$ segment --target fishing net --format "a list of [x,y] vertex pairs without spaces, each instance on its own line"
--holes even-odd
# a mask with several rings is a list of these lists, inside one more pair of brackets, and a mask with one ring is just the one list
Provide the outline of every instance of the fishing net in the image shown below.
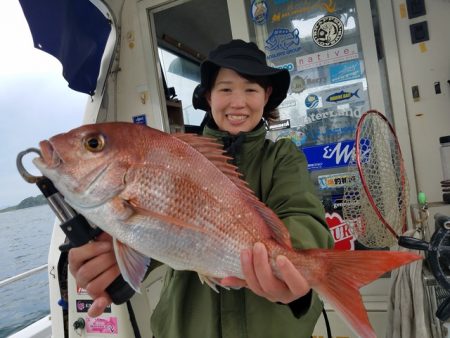
[[344,188],[343,205],[343,215],[351,230],[359,242],[368,247],[390,247],[397,243],[397,239],[406,229],[406,215],[409,202],[409,188],[400,147],[394,130],[386,118],[377,111],[371,110],[363,114],[357,125],[355,141],[355,150],[352,160],[349,165],[348,170],[357,177],[351,183]]

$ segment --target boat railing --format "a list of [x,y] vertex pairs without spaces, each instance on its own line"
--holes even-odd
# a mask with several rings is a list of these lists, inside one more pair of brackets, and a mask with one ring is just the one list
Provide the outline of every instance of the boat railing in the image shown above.
[[11,277],[5,279],[1,281],[0,282],[0,288],[7,285],[19,280],[23,279],[29,276],[33,275],[42,271],[43,270],[47,269],[48,264],[44,264],[44,265],[28,270],[24,272]]

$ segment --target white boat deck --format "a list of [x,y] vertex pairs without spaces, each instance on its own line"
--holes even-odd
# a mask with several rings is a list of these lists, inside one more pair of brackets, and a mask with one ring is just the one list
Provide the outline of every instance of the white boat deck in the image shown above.
[[28,326],[22,330],[14,334],[9,336],[8,338],[52,338],[51,322],[51,318],[49,314],[47,316],[39,320]]

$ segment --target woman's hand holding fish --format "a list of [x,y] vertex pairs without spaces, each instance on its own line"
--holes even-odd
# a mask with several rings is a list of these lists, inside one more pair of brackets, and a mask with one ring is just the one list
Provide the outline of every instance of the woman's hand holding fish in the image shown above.
[[307,281],[287,258],[283,256],[278,256],[276,262],[280,275],[279,277],[275,276],[269,263],[266,247],[261,243],[256,243],[252,250],[243,250],[241,254],[241,264],[245,280],[240,279],[233,277],[228,277],[221,280],[221,285],[233,287],[247,287],[256,294],[273,302],[289,303],[309,293],[310,287]]
[[106,293],[105,289],[120,275],[120,273],[115,256],[112,243],[112,237],[106,233],[102,233],[95,241],[77,248],[72,248],[69,252],[69,267],[71,274],[75,277],[78,286],[84,288],[94,300],[94,301],[88,312],[88,316],[95,317],[101,315],[104,311],[106,307],[112,303],[110,296]]

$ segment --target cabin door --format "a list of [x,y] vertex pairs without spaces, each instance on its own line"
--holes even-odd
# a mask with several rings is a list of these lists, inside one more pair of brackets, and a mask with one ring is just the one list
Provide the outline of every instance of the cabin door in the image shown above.
[[[200,81],[200,64],[207,56],[210,50],[222,43],[229,41],[232,37],[230,13],[235,11],[232,6],[229,10],[231,1],[221,0],[180,0],[176,1],[160,0],[145,0],[138,4],[142,23],[145,23],[143,29],[144,41],[149,44],[145,49],[148,54],[146,58],[150,67],[149,73],[153,80],[149,90],[154,112],[161,111],[161,128],[168,132],[191,131],[197,131],[205,112],[192,109],[192,94],[195,87]],[[238,26],[247,25],[242,22]]]

